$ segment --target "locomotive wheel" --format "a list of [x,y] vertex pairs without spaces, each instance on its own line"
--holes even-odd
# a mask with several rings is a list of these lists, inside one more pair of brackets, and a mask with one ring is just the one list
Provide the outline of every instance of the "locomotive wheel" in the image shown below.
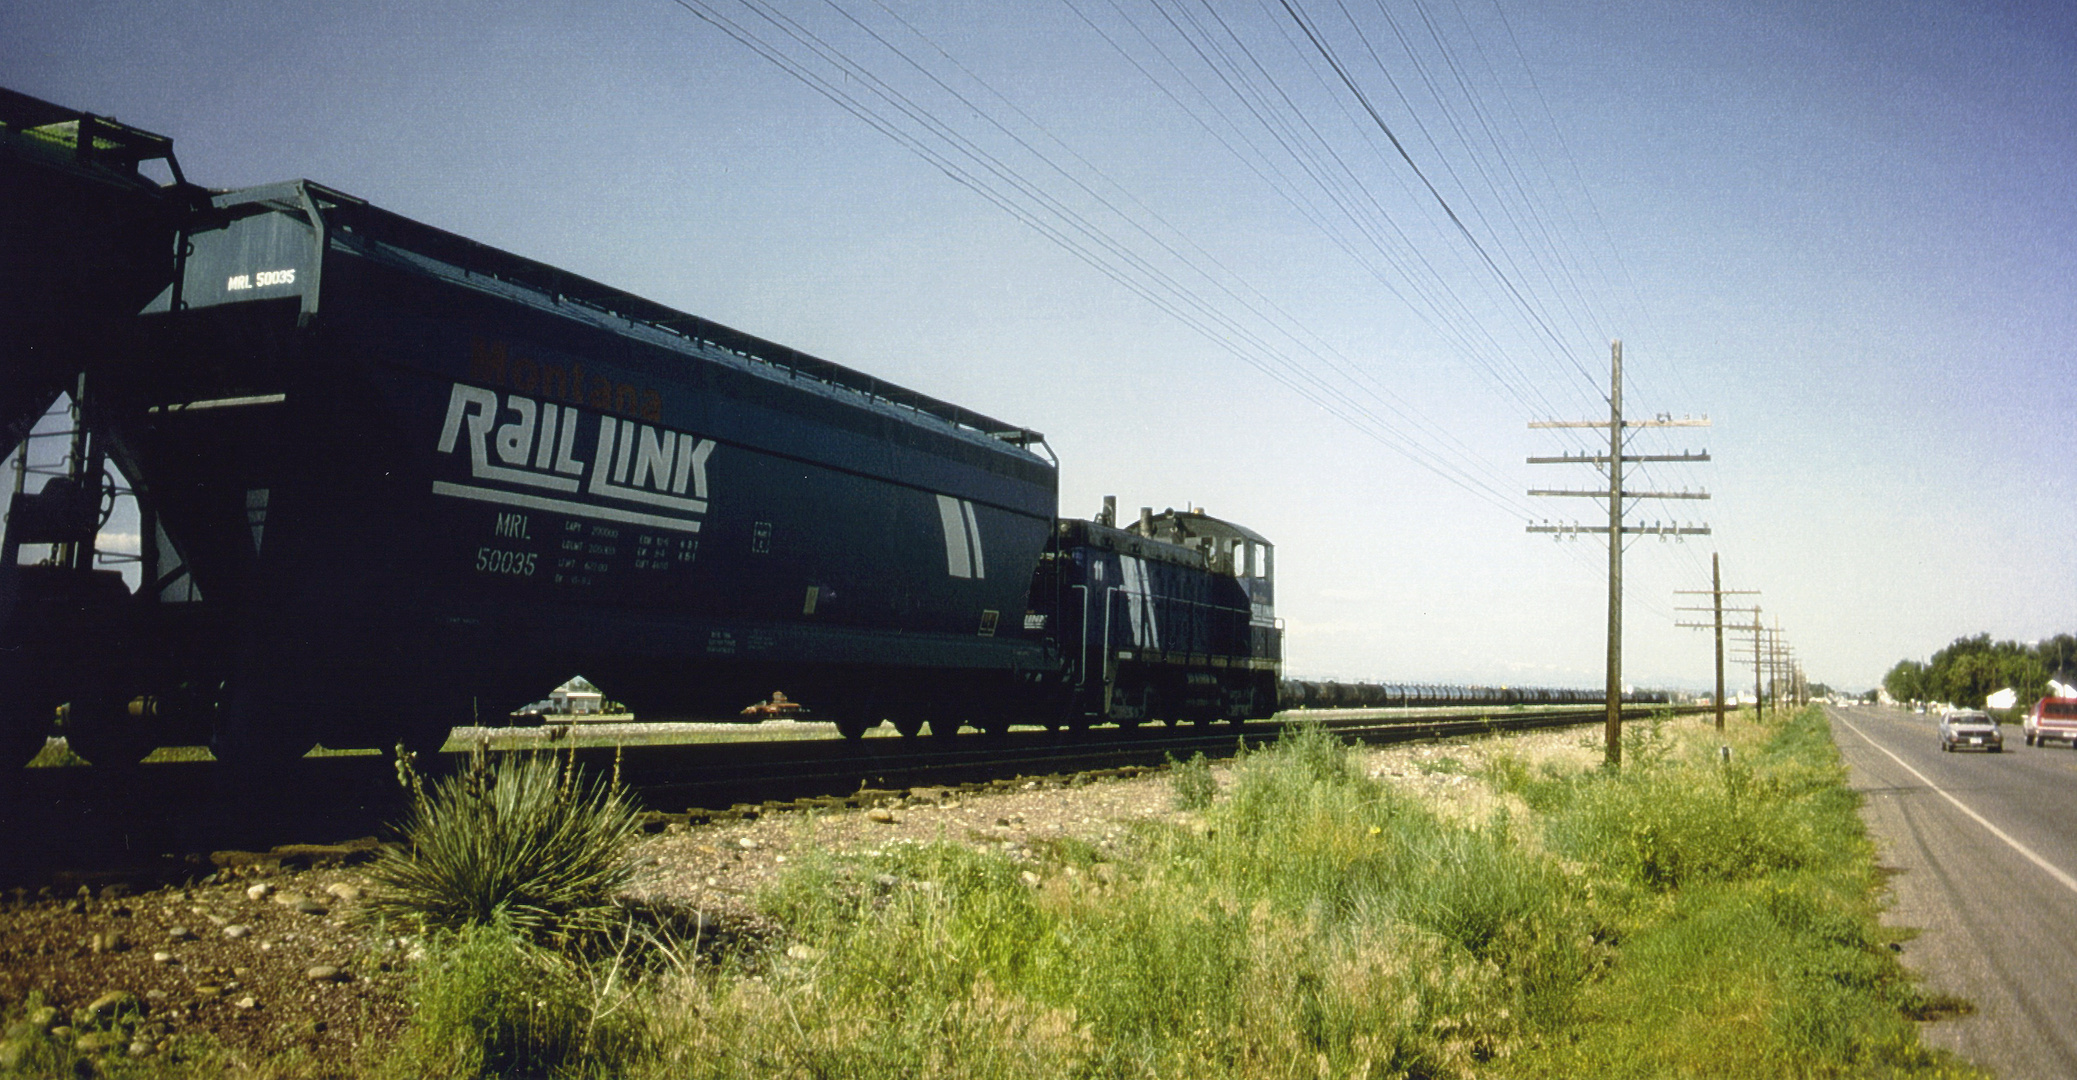
[[73,701],[65,706],[61,730],[71,750],[98,768],[122,769],[134,766],[159,746],[159,734],[150,718],[132,715],[128,703],[92,698]]
[[877,721],[870,721],[854,715],[844,715],[836,718],[834,724],[840,736],[849,741],[861,740],[866,731],[879,725]]
[[920,735],[923,729],[924,721],[918,717],[906,715],[899,715],[893,718],[893,725],[898,733],[905,738],[914,738]]
[[934,738],[942,742],[949,744],[957,738],[961,725],[960,720],[945,718],[933,718],[930,722],[931,733]]

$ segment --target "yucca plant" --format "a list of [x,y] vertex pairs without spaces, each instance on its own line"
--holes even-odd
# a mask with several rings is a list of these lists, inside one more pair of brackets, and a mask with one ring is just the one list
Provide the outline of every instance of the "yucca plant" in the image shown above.
[[368,917],[408,925],[423,931],[457,931],[469,926],[502,925],[534,941],[563,943],[608,929],[614,918],[613,895],[634,872],[627,855],[640,830],[636,812],[617,785],[587,780],[573,764],[548,755],[506,756],[489,763],[478,753],[464,771],[427,786],[413,783],[413,808],[403,828],[407,844],[386,850],[367,870],[374,887],[363,910]]

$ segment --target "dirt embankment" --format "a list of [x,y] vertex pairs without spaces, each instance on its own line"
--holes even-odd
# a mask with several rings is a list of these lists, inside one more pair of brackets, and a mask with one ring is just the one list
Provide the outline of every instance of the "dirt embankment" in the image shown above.
[[[376,845],[364,840],[341,845],[282,848],[266,853],[220,852],[181,885],[152,887],[139,883],[15,890],[0,901],[0,1006],[13,1016],[34,993],[46,1006],[0,1037],[0,1068],[6,1068],[33,1040],[62,1040],[98,1055],[180,1056],[183,1036],[205,1036],[229,1064],[289,1063],[290,1074],[355,1076],[393,1044],[404,1026],[416,944],[353,918],[369,885],[359,870]],[[754,895],[810,850],[869,851],[901,843],[957,842],[1024,860],[1051,841],[1075,840],[1113,851],[1126,842],[1132,821],[1187,818],[1167,777],[1158,771],[1126,779],[1045,778],[971,788],[922,788],[888,793],[879,804],[852,809],[760,814],[696,824],[670,824],[637,847],[638,874],[630,898],[699,913],[699,924],[741,936],[768,936],[754,910]],[[1365,769],[1458,815],[1481,816],[1497,806],[1485,785],[1470,780],[1486,756],[1503,751],[1535,760],[1590,755],[1575,732],[1550,731],[1370,751]]]

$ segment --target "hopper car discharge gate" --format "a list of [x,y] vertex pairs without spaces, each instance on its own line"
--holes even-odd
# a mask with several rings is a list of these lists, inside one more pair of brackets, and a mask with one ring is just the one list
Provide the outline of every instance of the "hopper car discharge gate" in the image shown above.
[[[59,285],[7,314],[43,347],[5,353],[0,399],[15,444],[62,393],[71,394],[64,461],[39,489],[16,485],[0,574],[0,660],[13,694],[0,717],[9,762],[32,755],[60,711],[73,745],[99,766],[131,763],[152,746],[208,735],[219,759],[257,765],[331,746],[437,745],[452,724],[503,716],[578,670],[646,718],[730,719],[777,687],[851,736],[880,721],[947,734],[977,705],[995,725],[1237,717],[1272,709],[1280,636],[1271,613],[1267,541],[1196,512],[1145,515],[1136,530],[1057,518],[1057,462],[1033,432],[401,217],[307,180],[215,194],[145,181],[136,166],[171,145],[19,96],[0,99],[5,266],[42,265]],[[134,591],[95,546],[117,492],[106,463],[121,473],[139,517]]]

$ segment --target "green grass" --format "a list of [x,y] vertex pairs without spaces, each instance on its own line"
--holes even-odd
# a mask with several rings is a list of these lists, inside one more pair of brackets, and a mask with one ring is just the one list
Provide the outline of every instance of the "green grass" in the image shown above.
[[[1136,824],[1121,847],[1035,841],[1017,858],[958,837],[871,853],[809,852],[757,902],[780,938],[718,959],[641,941],[611,904],[632,826],[612,790],[569,777],[546,755],[483,763],[418,793],[409,850],[380,865],[368,909],[426,934],[409,1033],[381,1065],[390,1075],[883,1078],[1400,1077],[1965,1077],[1977,1072],[1919,1044],[1913,1018],[1950,1008],[1911,983],[1889,946],[1906,934],[1879,925],[1880,884],[1857,805],[1818,709],[1756,725],[1746,713],[1719,735],[1704,718],[1630,723],[1620,771],[1512,756],[1507,738],[1460,743],[1415,765],[1417,773],[1458,775],[1451,812],[1373,779],[1330,732],[1301,725],[1273,747],[1239,754],[1220,783],[1202,759],[1176,763],[1169,779],[1180,816]],[[70,1050],[31,1041],[39,1066],[76,1068]]]
[[1552,848],[1586,868],[1619,939],[1607,973],[1580,988],[1577,1022],[1513,1064],[1513,1075],[1534,1077],[1789,1076],[1892,1077],[1977,1075],[1974,1071],[1920,1045],[1911,1019],[1931,1004],[1897,963],[1888,945],[1904,935],[1879,926],[1879,879],[1852,792],[1819,710],[1810,709],[1761,729],[1747,723],[1726,729],[1740,739],[1729,764],[1712,759],[1713,732],[1667,744],[1656,767],[1560,780],[1513,777],[1525,797],[1544,806]]
[[[1295,727],[1274,747],[1239,754],[1220,783],[1203,759],[1174,763],[1169,779],[1178,816],[1135,824],[1121,847],[1035,841],[1017,858],[960,837],[866,853],[809,851],[757,902],[779,939],[716,958],[640,940],[608,897],[624,872],[625,810],[611,790],[568,778],[548,755],[484,763],[418,793],[410,851],[381,866],[369,909],[426,933],[407,1037],[379,1063],[386,1076],[718,1078],[1144,1078],[1970,1077],[1975,1071],[1919,1044],[1913,1018],[1952,1007],[1914,986],[1888,947],[1906,934],[1879,925],[1880,880],[1843,769],[1818,709],[1756,725],[1744,714],[1720,736],[1706,720],[1655,719],[1626,726],[1622,770],[1514,756],[1506,737],[1457,744],[1415,762],[1415,773],[1455,775],[1449,811],[1366,776],[1361,760],[1319,727]],[[77,1056],[38,1042],[39,1063],[70,1070]]]
[[1205,809],[1202,828],[1143,827],[1130,858],[1108,863],[1087,847],[1063,844],[1027,866],[950,841],[855,862],[831,856],[812,861],[764,899],[768,912],[792,931],[796,947],[756,979],[721,971],[683,983],[684,1005],[663,1015],[666,1074],[696,1076],[1216,1076],[1457,1074],[1501,1056],[1586,973],[1575,940],[1592,928],[1556,866],[1515,843],[1507,827],[1455,831],[1360,776],[1331,737],[1312,729],[1240,762],[1232,796]]
[[398,778],[411,789],[414,803],[401,846],[387,849],[367,868],[371,887],[357,917],[423,934],[427,953],[414,984],[411,1019],[401,1046],[381,1066],[386,1076],[497,1077],[612,1075],[644,1048],[648,1029],[634,1005],[641,989],[625,966],[635,934],[615,894],[633,878],[629,852],[639,833],[636,812],[616,784],[589,781],[571,762],[543,754],[488,757],[478,745],[464,770],[426,786],[404,760]]
[[1241,755],[1225,792],[1207,803],[1187,764],[1177,768],[1177,802],[1201,808],[1190,826],[1144,824],[1115,860],[1082,845],[1059,845],[1024,863],[950,840],[873,857],[813,856],[761,901],[793,946],[756,964],[724,965],[675,981],[653,1006],[656,1054],[638,1074],[701,1077],[1168,1077],[1945,1076],[1969,1072],[1918,1045],[1909,1017],[1927,1004],[1894,960],[1878,922],[1872,857],[1819,713],[1778,725],[1744,725],[1727,768],[1706,722],[1634,724],[1623,771],[1542,769],[1502,756],[1477,769],[1453,756],[1449,763],[1505,794],[1504,810],[1462,825],[1363,776],[1331,734],[1300,727],[1274,748]]
[[1199,751],[1186,761],[1179,761],[1171,755],[1166,756],[1175,807],[1186,810],[1201,810],[1210,806],[1218,794],[1218,783],[1211,771],[1209,760]]
[[[575,860],[598,827],[565,825],[576,799],[554,770],[486,776],[483,765],[420,796],[419,852],[447,851],[449,900],[389,912],[430,928],[408,1036],[384,1064],[390,1075],[726,1078],[1333,1077],[1416,1078],[1974,1076],[1973,1071],[1919,1045],[1911,1017],[1938,1010],[1898,966],[1877,916],[1880,880],[1820,712],[1730,727],[1728,764],[1707,720],[1632,723],[1620,772],[1512,757],[1505,738],[1459,744],[1418,771],[1467,777],[1447,789],[1488,810],[1449,812],[1366,776],[1361,760],[1319,727],[1295,727],[1275,746],[1235,757],[1221,785],[1203,760],[1176,763],[1169,779],[1180,815],[1136,824],[1117,848],[1066,840],[1031,843],[1019,858],[957,836],[865,853],[809,851],[757,902],[778,939],[719,957],[637,942],[639,934],[555,933],[521,915],[537,900],[485,903],[500,868]],[[445,817],[454,836],[435,840],[430,819]]]
[[495,1077],[610,1076],[648,1051],[646,1028],[637,1011],[637,989],[621,978],[621,970],[607,961],[585,961],[545,948],[504,924],[474,924],[434,937],[411,996],[412,1018],[401,1045],[383,1059],[378,1075],[399,1080],[433,1077],[454,1079]]

